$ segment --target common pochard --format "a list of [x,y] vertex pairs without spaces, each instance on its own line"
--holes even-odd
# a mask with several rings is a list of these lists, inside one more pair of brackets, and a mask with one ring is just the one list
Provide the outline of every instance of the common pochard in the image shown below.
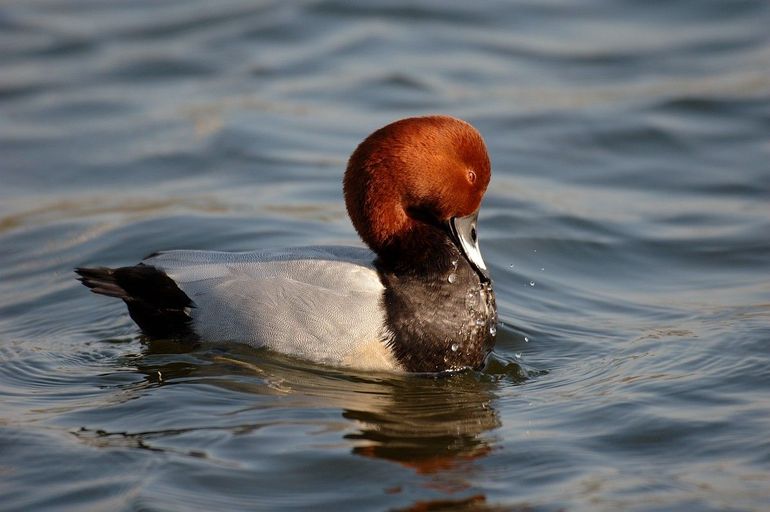
[[259,250],[253,252],[171,251],[154,253],[135,266],[116,268],[77,268],[81,282],[96,293],[119,298],[126,302],[130,315],[148,337],[245,343],[325,364],[368,370],[435,372],[482,367],[495,342],[497,314],[494,295],[488,271],[479,249],[476,226],[479,207],[491,176],[489,157],[481,135],[469,123],[447,116],[403,118],[374,132],[361,143],[350,157],[344,177],[344,201],[355,229],[370,249],[338,246]]

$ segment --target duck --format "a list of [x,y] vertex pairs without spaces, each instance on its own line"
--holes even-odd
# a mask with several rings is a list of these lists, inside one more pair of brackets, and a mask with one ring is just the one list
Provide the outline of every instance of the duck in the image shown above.
[[400,119],[374,131],[351,154],[343,178],[343,194],[347,212],[358,235],[367,247],[321,246],[264,249],[246,252],[175,250],[152,253],[133,267],[81,267],[74,269],[83,285],[95,293],[124,300],[130,316],[146,337],[179,340],[185,342],[244,343],[320,364],[362,371],[437,373],[482,368],[495,344],[497,313],[492,281],[480,250],[477,228],[479,208],[491,178],[491,162],[482,136],[470,123],[444,114]]

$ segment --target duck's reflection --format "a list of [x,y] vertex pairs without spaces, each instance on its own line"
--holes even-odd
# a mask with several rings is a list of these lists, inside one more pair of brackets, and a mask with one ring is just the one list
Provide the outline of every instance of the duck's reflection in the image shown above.
[[356,422],[358,431],[344,436],[353,443],[353,454],[392,461],[413,469],[420,475],[432,476],[425,484],[445,492],[458,492],[470,487],[467,478],[473,473],[474,461],[487,455],[491,450],[491,438],[484,434],[500,425],[498,414],[491,405],[492,395],[489,383],[482,383],[471,373],[438,378],[416,377],[387,381],[388,401],[380,402],[376,406],[346,407],[343,416]]
[[[246,348],[211,349],[199,348],[187,354],[171,354],[167,346],[150,344],[143,355],[134,362],[150,381],[165,384],[180,378],[206,378],[209,383],[234,391],[260,395],[282,395],[280,406],[291,408],[340,408],[344,418],[353,423],[354,429],[343,428],[342,437],[350,443],[352,453],[358,456],[385,460],[413,470],[419,479],[406,479],[402,486],[389,486],[383,491],[393,494],[406,492],[403,486],[428,488],[451,500],[483,502],[485,498],[474,492],[473,483],[478,461],[493,451],[494,435],[490,432],[501,425],[498,413],[492,406],[496,384],[493,379],[471,372],[439,377],[424,376],[360,375],[309,365]],[[420,507],[430,507],[432,502],[420,501]],[[200,359],[202,364],[196,364],[193,359]]]

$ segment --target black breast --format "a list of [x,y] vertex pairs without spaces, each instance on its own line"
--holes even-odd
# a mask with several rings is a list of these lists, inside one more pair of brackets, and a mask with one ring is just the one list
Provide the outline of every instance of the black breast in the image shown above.
[[446,244],[441,251],[450,253],[436,256],[435,264],[419,272],[400,272],[388,269],[386,264],[378,262],[380,277],[385,287],[384,300],[387,325],[393,335],[390,346],[399,362],[410,372],[437,372],[467,368],[479,369],[494,346],[497,316],[494,293],[490,282],[482,282],[479,276],[455,246]]

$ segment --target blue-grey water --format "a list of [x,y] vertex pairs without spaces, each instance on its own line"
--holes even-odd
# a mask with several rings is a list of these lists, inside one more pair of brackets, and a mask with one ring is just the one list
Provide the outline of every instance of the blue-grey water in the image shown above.
[[[770,507],[770,3],[763,0],[534,0],[510,2],[166,0],[8,0],[0,3],[0,511],[478,510],[497,511],[766,511]],[[75,265],[130,265],[154,250],[176,248],[243,250],[265,247],[358,242],[341,202],[341,177],[348,154],[365,135],[393,119],[427,113],[447,113],[472,121],[487,139],[494,175],[480,215],[481,247],[494,279],[500,312],[497,349],[486,370],[441,378],[358,374],[293,361],[250,348],[146,343],[119,302],[92,295],[73,278]]]

